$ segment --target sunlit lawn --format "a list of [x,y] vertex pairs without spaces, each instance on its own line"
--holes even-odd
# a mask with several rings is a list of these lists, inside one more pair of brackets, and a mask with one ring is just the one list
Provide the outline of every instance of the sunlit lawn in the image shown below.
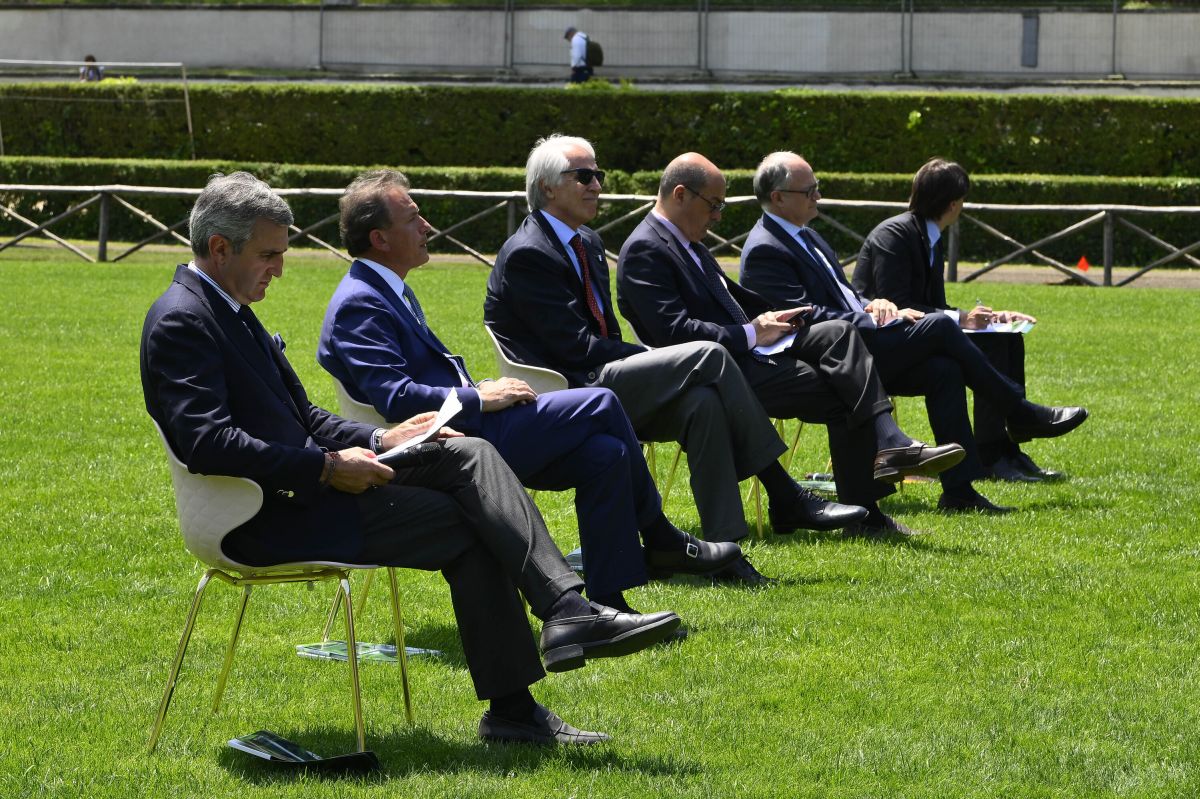
[[[199,567],[181,546],[164,459],[142,404],[136,352],[143,315],[184,252],[139,255],[133,262],[94,266],[37,250],[0,254],[0,556],[6,579],[0,598],[0,796],[314,796],[725,797],[1190,796],[1199,790],[1197,635],[1200,623],[1196,544],[1200,293],[1185,291],[997,285],[950,286],[951,299],[1027,309],[1043,321],[1027,340],[1030,395],[1045,402],[1088,404],[1094,417],[1071,437],[1028,446],[1037,460],[1071,474],[1067,482],[1031,486],[981,485],[989,498],[1021,509],[1000,519],[934,514],[936,485],[911,485],[886,508],[928,535],[906,545],[843,541],[836,533],[770,537],[750,550],[756,564],[783,584],[757,593],[680,580],[632,591],[633,605],[678,610],[693,632],[685,643],[551,677],[534,688],[539,698],[575,724],[611,732],[613,743],[585,751],[485,747],[473,736],[482,705],[473,698],[444,583],[437,574],[402,572],[410,644],[445,649],[445,658],[412,662],[417,726],[403,721],[398,672],[388,665],[363,668],[368,741],[385,766],[374,778],[330,783],[268,771],[223,746],[228,738],[266,727],[328,755],[353,748],[345,666],[296,658],[292,645],[318,639],[329,594],[292,585],[255,594],[225,707],[214,717],[207,707],[234,605],[233,592],[215,585],[206,602],[158,752],[147,757],[144,745]],[[344,267],[329,257],[297,256],[257,313],[288,342],[288,354],[315,400],[332,404],[332,387],[313,359],[321,314]],[[495,371],[480,319],[485,267],[439,262],[414,275],[414,285],[439,334],[482,377]],[[537,498],[564,550],[577,544],[569,496],[543,493]],[[822,431],[808,429],[794,471],[824,471],[827,455]],[[365,638],[385,640],[390,619],[378,590],[360,621]],[[685,481],[677,481],[667,512],[680,526],[699,529]],[[920,402],[904,400],[900,419],[912,433],[927,434]]]

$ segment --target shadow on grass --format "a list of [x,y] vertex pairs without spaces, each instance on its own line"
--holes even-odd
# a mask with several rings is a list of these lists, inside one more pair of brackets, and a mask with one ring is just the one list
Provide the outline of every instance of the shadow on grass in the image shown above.
[[982,550],[974,547],[954,545],[946,545],[936,542],[937,533],[922,534],[911,537],[895,535],[872,538],[848,536],[840,530],[822,531],[799,530],[794,533],[783,535],[768,535],[764,541],[755,543],[763,547],[790,546],[811,546],[819,544],[842,544],[851,545],[859,543],[882,546],[897,546],[927,553],[969,556],[979,556],[983,554]]
[[[226,747],[218,756],[218,764],[240,780],[256,785],[285,784],[300,779],[326,781],[348,781],[366,784],[380,784],[415,773],[451,774],[464,772],[501,775],[516,771],[537,769],[545,760],[553,760],[566,767],[589,771],[600,769],[643,775],[689,776],[701,773],[699,764],[683,762],[674,757],[628,755],[621,752],[612,744],[576,747],[547,747],[486,743],[478,739],[447,738],[424,728],[406,728],[384,736],[368,734],[367,745],[379,758],[383,769],[372,773],[339,775],[272,765]],[[329,757],[353,748],[353,733],[349,729],[329,728],[289,730],[277,734]]]

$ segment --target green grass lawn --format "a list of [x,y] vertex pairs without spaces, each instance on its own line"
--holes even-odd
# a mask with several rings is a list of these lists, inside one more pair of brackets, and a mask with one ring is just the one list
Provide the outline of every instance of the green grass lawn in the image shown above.
[[[175,797],[343,796],[692,797],[1030,797],[1191,796],[1199,790],[1197,498],[1200,293],[1136,288],[1115,290],[986,284],[950,287],[951,300],[1025,309],[1043,321],[1028,338],[1030,396],[1050,403],[1087,403],[1093,418],[1071,437],[1027,446],[1038,462],[1069,472],[1070,481],[1026,487],[980,484],[989,498],[1021,509],[1000,519],[938,516],[936,485],[910,485],[884,507],[928,535],[909,543],[867,543],[819,533],[770,538],[750,548],[753,562],[783,583],[767,591],[743,591],[679,579],[630,592],[635,607],[677,610],[693,631],[685,643],[551,677],[534,687],[537,697],[575,724],[612,733],[613,743],[585,751],[486,747],[473,736],[483,706],[473,698],[443,580],[436,574],[401,572],[410,644],[445,649],[444,659],[412,661],[417,726],[404,723],[398,670],[373,664],[362,669],[368,742],[385,764],[380,775],[337,783],[268,771],[223,746],[227,738],[266,727],[327,755],[353,748],[346,667],[295,657],[292,646],[318,639],[330,593],[297,586],[263,588],[252,603],[225,705],[215,716],[208,709],[236,593],[218,584],[208,595],[157,754],[143,749],[200,566],[180,545],[167,469],[141,398],[136,351],[145,309],[168,284],[178,253],[143,254],[127,264],[89,265],[40,250],[0,254],[0,556],[6,582],[0,597],[0,796]],[[299,256],[257,311],[269,330],[283,333],[290,357],[316,402],[332,403],[332,387],[313,359],[320,318],[344,266],[328,257]],[[439,262],[414,275],[414,286],[441,336],[480,377],[494,372],[480,321],[485,268]],[[563,549],[577,543],[568,495],[537,497]],[[390,620],[378,589],[359,621],[363,638],[386,640]],[[825,469],[824,433],[807,428],[796,471]],[[684,528],[699,527],[688,492],[675,489],[667,513]],[[913,434],[928,435],[921,404],[904,399],[900,421]]]

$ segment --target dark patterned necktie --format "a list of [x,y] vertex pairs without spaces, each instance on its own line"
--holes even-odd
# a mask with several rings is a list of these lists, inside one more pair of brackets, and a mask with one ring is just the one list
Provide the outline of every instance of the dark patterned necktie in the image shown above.
[[414,293],[409,285],[405,282],[404,287],[403,295],[408,304],[411,311],[423,328],[428,327],[424,313]]
[[741,325],[747,324],[749,320],[745,312],[732,296],[725,284],[718,264],[706,247],[697,242],[692,242],[690,247],[699,260],[702,272],[706,281],[722,306],[729,314],[735,323]]
[[[858,309],[850,307],[848,303],[841,283],[833,272],[834,266],[825,258],[815,242],[812,231],[806,227],[801,227],[797,233],[798,238],[803,242],[812,258],[820,266],[824,266],[826,276],[833,281],[834,295],[845,310],[853,312],[861,310],[861,303]],[[855,290],[854,295],[858,296]]]
[[598,322],[602,339],[608,337],[607,326],[604,315],[601,311],[594,292],[591,279],[589,263],[586,250],[583,244],[581,235],[577,233],[571,238],[569,243],[574,251],[579,262],[586,303],[593,318]]
[[278,370],[273,353],[273,346],[268,334],[248,304],[242,304],[237,314],[251,335],[267,357],[268,361]]

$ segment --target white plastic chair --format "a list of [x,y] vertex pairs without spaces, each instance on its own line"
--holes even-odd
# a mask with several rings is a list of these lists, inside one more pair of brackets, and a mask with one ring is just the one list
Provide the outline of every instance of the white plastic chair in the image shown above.
[[[255,568],[232,560],[221,550],[221,542],[229,532],[253,518],[262,506],[263,492],[258,484],[247,478],[192,474],[172,450],[156,422],[155,427],[166,454],[174,489],[179,524],[186,548],[208,567],[195,591],[148,743],[148,751],[152,752],[156,747],[205,590],[212,578],[244,589],[213,700],[213,712],[218,711],[228,678],[252,587],[256,585],[337,580],[340,592],[350,597],[349,571],[359,569],[373,569],[379,567],[325,561],[289,563]],[[395,570],[388,568],[392,592],[393,617],[400,660],[406,713],[410,724],[413,719]],[[357,656],[348,656],[358,751],[365,751],[365,731],[362,711]],[[348,654],[357,651],[351,602],[344,603]]]

